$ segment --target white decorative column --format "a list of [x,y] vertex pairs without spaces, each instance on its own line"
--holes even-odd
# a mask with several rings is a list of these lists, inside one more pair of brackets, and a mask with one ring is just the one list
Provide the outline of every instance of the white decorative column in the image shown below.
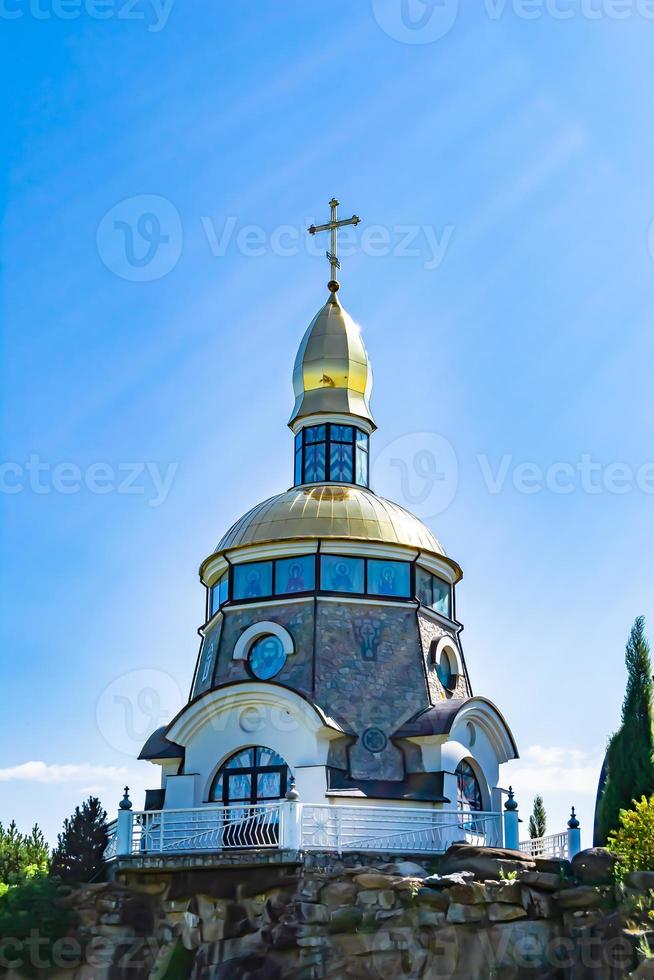
[[509,787],[508,798],[505,804],[504,811],[504,847],[513,850],[519,850],[519,820],[518,805],[515,799],[512,787]]
[[571,816],[568,822],[568,828],[567,832],[568,838],[568,857],[570,860],[581,851],[581,843],[580,824],[575,812],[575,808],[572,806]]
[[280,806],[280,821],[281,825],[280,846],[283,850],[299,851],[301,847],[301,807],[299,794],[295,788],[295,778],[291,775],[290,786],[285,799]]
[[119,810],[117,819],[116,838],[116,855],[121,856],[130,855],[132,851],[133,821],[132,804],[129,798],[129,787],[126,786],[124,790],[124,796],[119,805]]

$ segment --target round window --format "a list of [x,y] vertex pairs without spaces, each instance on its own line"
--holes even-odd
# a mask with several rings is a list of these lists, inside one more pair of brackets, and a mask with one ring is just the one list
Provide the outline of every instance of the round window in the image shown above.
[[251,646],[248,658],[248,664],[252,675],[261,680],[269,680],[278,674],[285,664],[286,656],[282,642],[276,635],[265,635],[256,640]]
[[441,683],[446,690],[451,690],[456,684],[456,676],[452,669],[451,661],[448,653],[445,649],[441,651],[437,666],[437,674]]

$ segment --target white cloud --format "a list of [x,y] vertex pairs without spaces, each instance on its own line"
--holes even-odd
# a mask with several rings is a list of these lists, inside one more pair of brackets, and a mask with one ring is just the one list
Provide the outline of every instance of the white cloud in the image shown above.
[[93,765],[88,763],[76,764],[48,764],[42,761],[30,761],[17,766],[0,769],[0,782],[22,781],[53,784],[54,783],[65,783],[88,782],[97,780],[122,781],[127,775],[127,769],[120,767],[106,767]]
[[536,745],[527,748],[522,754],[521,759],[511,765],[510,779],[517,795],[553,792],[558,793],[562,792],[595,796],[597,789],[600,771],[603,759],[603,752],[590,752],[557,746],[547,747]]

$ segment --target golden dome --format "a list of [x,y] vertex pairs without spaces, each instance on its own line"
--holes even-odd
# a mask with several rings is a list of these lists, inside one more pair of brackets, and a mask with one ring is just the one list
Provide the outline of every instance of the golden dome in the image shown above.
[[436,537],[419,519],[400,506],[362,488],[349,485],[329,484],[288,490],[255,506],[231,527],[218,544],[216,553],[248,545],[287,540],[309,538],[334,538],[402,545],[444,556],[445,552]]
[[295,403],[289,424],[291,428],[298,419],[317,414],[337,415],[348,414],[365,420],[376,428],[369,403],[372,386],[372,371],[359,327],[341,305],[333,291],[328,300],[311,322],[301,342],[295,362],[293,376]]

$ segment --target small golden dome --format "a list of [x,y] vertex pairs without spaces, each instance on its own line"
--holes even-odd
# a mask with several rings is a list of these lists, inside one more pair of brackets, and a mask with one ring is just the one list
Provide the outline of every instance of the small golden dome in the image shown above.
[[444,556],[445,552],[436,537],[419,519],[400,506],[365,489],[349,485],[333,484],[302,488],[294,488],[258,504],[236,522],[223,537],[216,548],[217,552],[250,545],[286,540],[332,538],[403,545]]
[[296,420],[317,414],[335,415],[352,415],[363,419],[376,429],[369,402],[372,386],[372,371],[359,327],[341,305],[333,291],[328,300],[311,322],[301,342],[295,362],[293,376],[295,403],[289,424],[292,428]]

